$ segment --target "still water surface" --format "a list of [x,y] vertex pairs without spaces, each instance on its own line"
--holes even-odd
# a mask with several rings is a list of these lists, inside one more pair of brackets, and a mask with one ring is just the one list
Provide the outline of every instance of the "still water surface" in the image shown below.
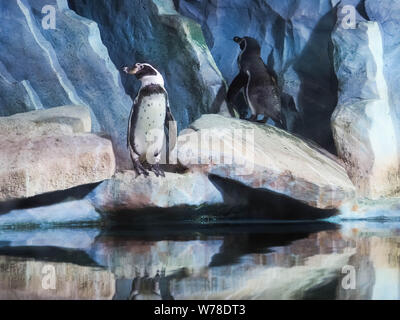
[[[131,230],[86,228],[18,230],[0,230],[0,299],[230,299],[400,299],[400,221],[384,222],[350,221],[340,223],[249,224],[199,226],[170,226],[158,228],[142,227]],[[354,276],[350,282],[349,275]]]

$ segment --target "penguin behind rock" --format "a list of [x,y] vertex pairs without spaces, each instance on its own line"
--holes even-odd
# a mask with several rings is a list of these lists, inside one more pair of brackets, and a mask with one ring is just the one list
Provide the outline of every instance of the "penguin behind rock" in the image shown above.
[[134,166],[135,171],[139,174],[150,175],[145,166],[149,167],[156,175],[165,177],[164,171],[160,168],[159,164],[164,142],[166,137],[164,128],[170,129],[169,136],[174,140],[169,142],[169,150],[174,149],[176,142],[177,130],[176,123],[169,107],[168,94],[164,86],[164,80],[160,73],[152,66],[146,63],[136,63],[132,68],[124,67],[123,71],[128,74],[135,75],[137,79],[141,81],[141,87],[135,99],[129,118],[127,137],[127,144]]
[[286,122],[281,111],[281,100],[279,90],[276,79],[270,70],[268,70],[261,57],[261,48],[256,39],[249,37],[234,37],[234,41],[239,44],[241,51],[237,60],[240,71],[230,85],[227,95],[227,101],[231,115],[234,116],[234,109],[238,110],[234,104],[234,100],[236,96],[243,87],[246,102],[251,111],[251,116],[248,120],[253,121],[257,121],[257,115],[264,115],[264,117],[260,122],[266,123],[270,117],[274,122],[276,126],[286,129]]

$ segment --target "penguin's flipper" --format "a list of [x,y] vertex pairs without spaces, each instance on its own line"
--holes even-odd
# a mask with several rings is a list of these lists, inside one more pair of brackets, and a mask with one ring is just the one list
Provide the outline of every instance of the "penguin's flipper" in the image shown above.
[[127,147],[129,150],[130,144],[130,140],[131,128],[132,118],[135,106],[133,105],[131,109],[130,114],[128,120],[127,137]]
[[177,124],[174,118],[169,105],[168,93],[165,90],[166,94],[166,111],[165,126],[168,130],[168,138],[172,138],[169,141],[169,150],[171,151],[175,148],[176,144],[177,136],[178,132],[177,131]]
[[273,82],[275,86],[278,86],[278,77],[275,71],[268,66],[268,65],[263,62],[266,69],[269,74],[270,75]]
[[127,147],[128,149],[132,148],[136,153],[136,151],[134,148],[134,144],[135,143],[131,144],[131,131],[134,130],[137,122],[139,106],[141,102],[142,98],[141,95],[141,91],[139,91],[135,99],[132,107],[130,113],[128,120],[127,139]]
[[239,73],[232,82],[228,89],[227,98],[228,108],[230,113],[232,117],[235,117],[235,113],[234,110],[236,110],[239,114],[239,112],[234,104],[234,100],[236,96],[242,88],[246,85],[248,80],[248,76],[247,75],[243,73]]

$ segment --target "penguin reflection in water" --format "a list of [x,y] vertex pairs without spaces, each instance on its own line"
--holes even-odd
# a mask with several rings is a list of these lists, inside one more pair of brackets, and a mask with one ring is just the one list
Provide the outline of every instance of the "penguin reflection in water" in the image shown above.
[[243,87],[244,90],[246,102],[251,112],[251,117],[246,120],[257,121],[257,115],[264,115],[264,118],[258,122],[266,123],[270,117],[274,121],[276,126],[286,129],[286,122],[281,112],[281,102],[279,90],[276,79],[270,71],[268,70],[261,57],[261,48],[256,39],[249,37],[234,37],[234,41],[239,44],[241,51],[237,60],[240,71],[231,84],[228,91],[227,98],[230,114],[234,116],[234,109],[238,110],[234,104],[234,99]]
[[135,171],[140,175],[149,176],[149,170],[154,172],[157,177],[160,176],[165,177],[164,171],[160,167],[161,154],[166,136],[165,131],[165,127],[170,131],[169,135],[173,141],[169,141],[169,151],[174,149],[176,142],[177,130],[176,123],[169,107],[168,94],[164,86],[164,81],[162,76],[152,65],[145,63],[136,63],[132,68],[124,67],[123,71],[128,74],[135,75],[137,79],[141,81],[141,87],[135,99],[129,118],[127,137],[127,144],[134,167]]

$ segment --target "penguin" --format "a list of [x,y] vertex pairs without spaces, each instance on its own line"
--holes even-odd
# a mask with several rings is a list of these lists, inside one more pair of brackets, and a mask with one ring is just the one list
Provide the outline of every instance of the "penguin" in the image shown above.
[[239,111],[234,103],[234,99],[242,88],[244,89],[246,103],[250,109],[251,113],[250,118],[245,120],[257,121],[257,116],[263,114],[264,118],[258,122],[266,123],[270,117],[274,121],[276,126],[287,130],[285,119],[282,114],[281,98],[275,74],[266,66],[261,57],[261,47],[256,39],[249,37],[237,37],[237,36],[232,39],[240,46],[241,51],[237,59],[240,72],[234,79],[229,87],[227,95],[227,100],[230,113],[234,118],[235,115],[234,110]]
[[160,176],[165,177],[165,173],[159,166],[163,144],[166,137],[164,128],[167,128],[172,141],[169,141],[169,150],[173,150],[176,144],[177,129],[175,120],[170,109],[169,103],[168,94],[164,86],[164,80],[161,74],[154,67],[147,63],[137,63],[132,67],[123,67],[123,71],[127,74],[131,75],[135,75],[137,79],[141,81],[141,86],[134,101],[129,117],[127,135],[127,146],[136,172],[140,175],[149,176],[149,172],[146,167],[158,177]]

